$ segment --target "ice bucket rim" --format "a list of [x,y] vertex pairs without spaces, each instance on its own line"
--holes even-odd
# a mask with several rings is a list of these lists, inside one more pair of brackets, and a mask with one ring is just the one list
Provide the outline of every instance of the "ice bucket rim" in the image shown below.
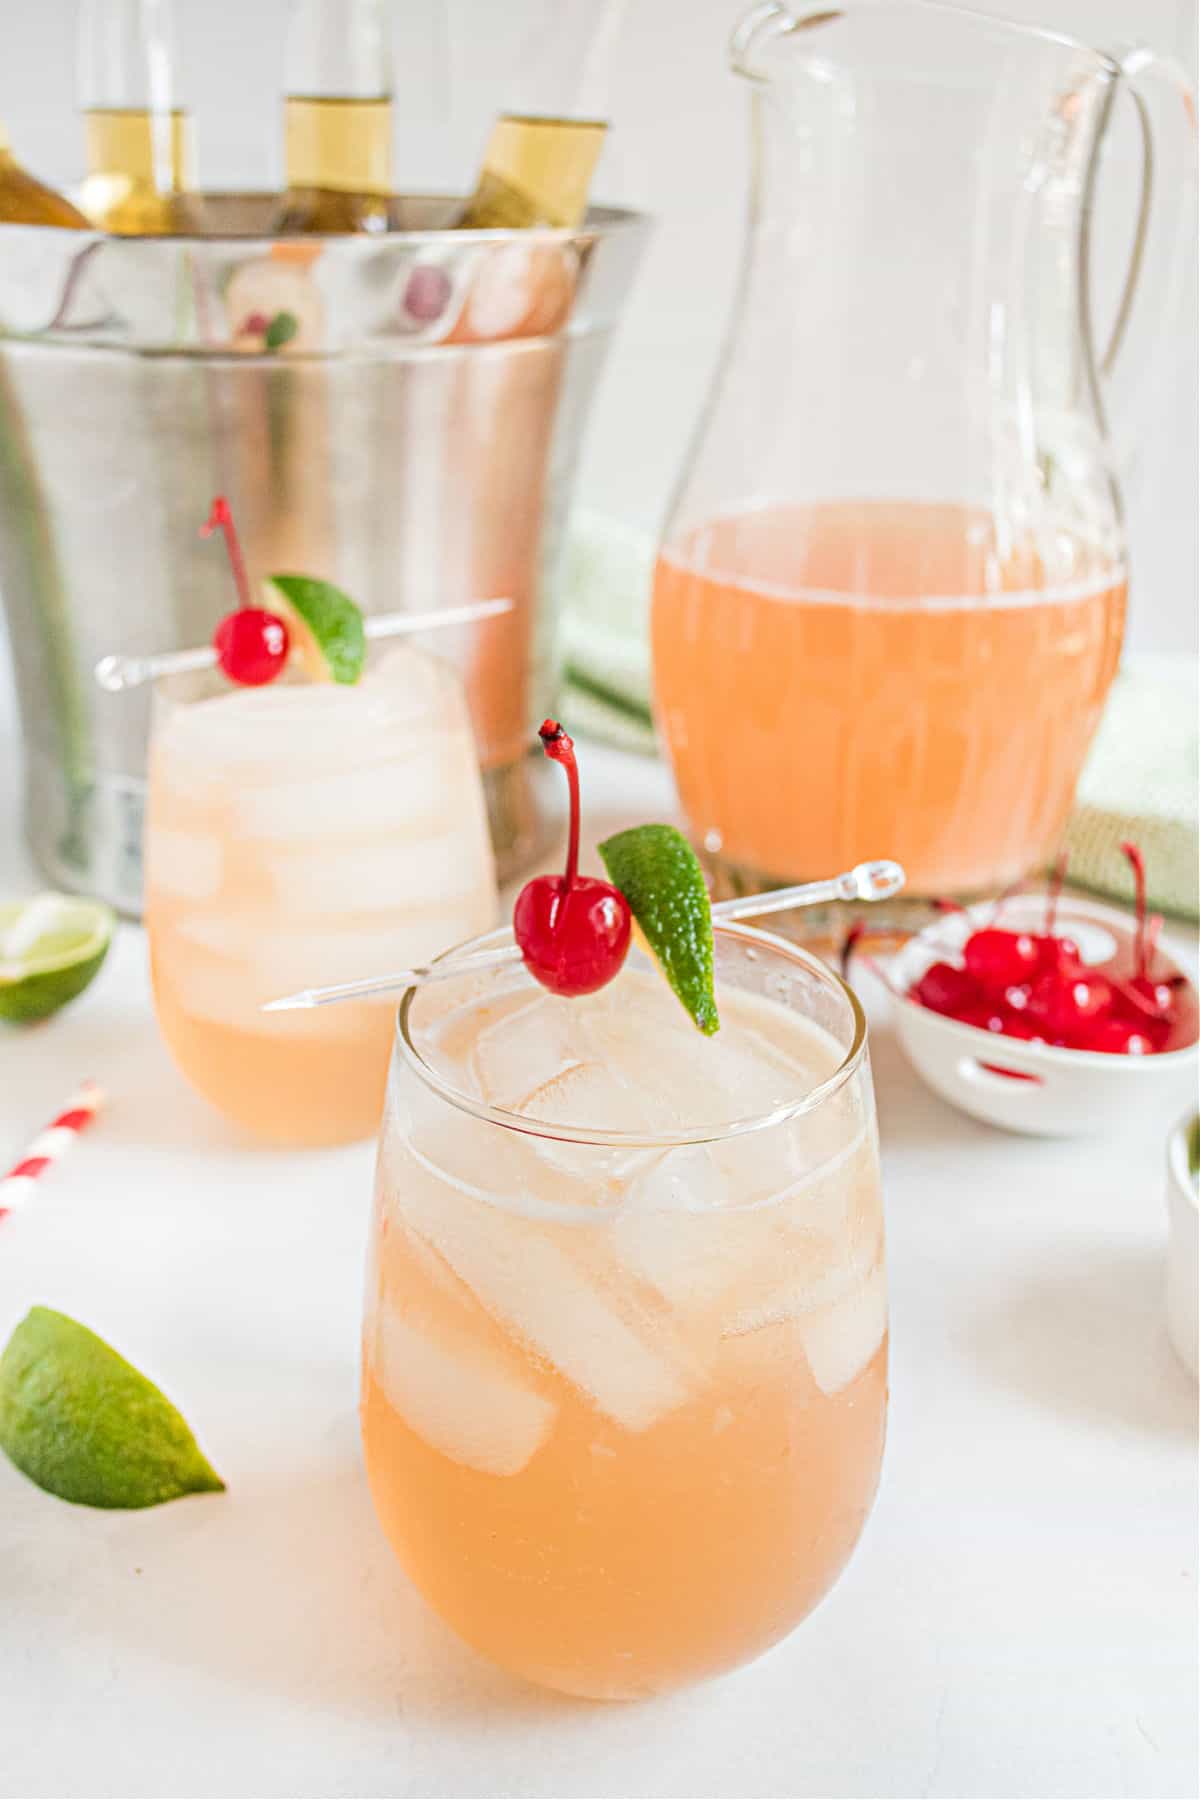
[[[455,196],[394,195],[395,229],[375,234],[271,236],[279,195],[246,191],[205,194],[212,231],[190,236],[130,236],[30,225],[0,225],[0,342],[205,358],[235,355],[252,363],[262,355],[291,361],[355,353],[401,358],[582,335],[611,324],[650,227],[648,218],[629,209],[595,206],[577,228],[455,230],[448,224],[460,202]],[[239,318],[291,316],[292,332],[277,344],[243,341]],[[433,312],[407,308],[408,283],[427,264],[440,302]],[[524,312],[497,311],[495,295],[521,297],[529,300]],[[480,293],[486,296],[480,312],[466,316]]]
[[[652,215],[635,209],[598,203],[590,206],[583,220],[574,227],[484,228],[459,228],[449,225],[395,225],[382,233],[330,233],[315,237],[281,237],[259,228],[221,229],[199,233],[121,234],[118,238],[98,228],[80,229],[0,220],[0,243],[13,240],[68,241],[78,244],[92,241],[154,247],[198,246],[210,251],[225,244],[243,251],[253,244],[352,245],[359,254],[373,250],[426,244],[443,248],[516,242],[526,245],[563,245],[645,228],[652,224]],[[278,204],[278,192],[258,189],[199,190],[199,197],[209,209],[262,207],[264,212]],[[447,214],[462,201],[460,195],[423,191],[393,193],[391,207],[403,219],[405,209],[418,208]]]

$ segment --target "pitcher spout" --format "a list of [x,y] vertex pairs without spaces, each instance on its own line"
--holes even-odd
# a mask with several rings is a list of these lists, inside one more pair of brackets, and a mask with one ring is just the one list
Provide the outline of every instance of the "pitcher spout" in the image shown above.
[[841,9],[824,7],[813,10],[794,11],[774,0],[761,0],[736,25],[729,40],[728,55],[732,71],[751,81],[762,82],[772,78],[768,57],[774,43],[803,29],[833,22],[841,16]]

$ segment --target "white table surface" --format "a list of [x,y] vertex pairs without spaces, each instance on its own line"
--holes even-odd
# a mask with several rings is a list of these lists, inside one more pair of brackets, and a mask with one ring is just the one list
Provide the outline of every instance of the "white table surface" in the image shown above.
[[[511,1681],[462,1648],[412,1593],[374,1523],[356,1435],[356,1352],[371,1149],[285,1154],[246,1147],[182,1084],[155,1035],[140,931],[125,926],[98,981],[76,1006],[46,1027],[0,1036],[0,1157],[15,1155],[82,1076],[100,1076],[112,1095],[106,1114],[21,1213],[0,1224],[0,1341],[35,1301],[66,1309],[107,1337],[176,1399],[229,1484],[228,1493],[127,1515],[76,1509],[42,1494],[0,1457],[0,1793],[13,1796],[1038,1796],[1190,1796],[1196,1794],[1196,1389],[1173,1359],[1162,1325],[1163,1134],[1114,1137],[1085,1146],[1000,1135],[952,1111],[917,1084],[883,1019],[872,1035],[884,1150],[893,1300],[892,1418],[881,1493],[861,1546],[833,1595],[782,1647],[723,1681],[651,1704],[601,1706],[562,1700]],[[592,832],[671,811],[667,779],[656,766],[588,747],[583,772]],[[17,843],[14,754],[0,735],[0,895],[24,892],[34,881]]]

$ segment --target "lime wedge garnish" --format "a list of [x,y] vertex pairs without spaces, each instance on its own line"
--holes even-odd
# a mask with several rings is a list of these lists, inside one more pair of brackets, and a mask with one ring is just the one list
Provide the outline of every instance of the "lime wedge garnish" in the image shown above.
[[699,861],[684,836],[671,825],[649,824],[628,829],[598,845],[610,879],[625,894],[635,919],[672,987],[698,1028],[708,1036],[720,1029],[714,993],[714,953],[710,902]]
[[312,680],[352,684],[358,682],[365,662],[366,644],[362,611],[350,597],[332,583],[301,575],[278,574],[267,577],[263,585],[264,605],[284,619],[289,629],[292,648]]
[[144,1508],[193,1493],[223,1490],[224,1485],[200,1451],[187,1424],[158,1388],[90,1330],[61,1313],[36,1305],[15,1329],[0,1359],[0,1446],[19,1469],[46,1491],[71,1502],[103,1508]]
[[14,1023],[46,1019],[83,991],[94,977],[107,953],[116,921],[110,908],[99,901],[47,892],[21,903],[0,907],[0,1018]]

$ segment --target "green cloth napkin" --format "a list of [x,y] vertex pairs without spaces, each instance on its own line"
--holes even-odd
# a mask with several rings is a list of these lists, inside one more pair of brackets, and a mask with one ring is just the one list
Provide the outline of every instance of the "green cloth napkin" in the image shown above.
[[[1198,798],[1200,751],[1198,744],[1198,669],[1196,659],[1132,654],[1124,659],[1082,777],[1066,838],[1072,882],[1129,903],[1132,898],[1132,875],[1118,845],[1131,838],[1144,850],[1151,906],[1194,920],[1200,917]],[[562,708],[574,731],[628,749],[654,755],[657,747],[651,716],[647,617],[654,553],[652,539],[586,510],[575,515],[569,532],[564,565],[567,683]]]
[[647,622],[655,549],[654,540],[593,513],[575,513],[567,535],[563,575],[567,682],[561,711],[582,734],[650,755],[657,751],[650,704],[650,663]]
[[1132,903],[1132,873],[1118,846],[1127,839],[1136,842],[1144,852],[1149,903],[1153,908],[1195,920],[1200,914],[1198,887],[1198,800],[1200,749],[1198,742],[1198,666],[1195,658],[1132,654],[1124,658],[1079,784],[1065,840],[1072,882]]

